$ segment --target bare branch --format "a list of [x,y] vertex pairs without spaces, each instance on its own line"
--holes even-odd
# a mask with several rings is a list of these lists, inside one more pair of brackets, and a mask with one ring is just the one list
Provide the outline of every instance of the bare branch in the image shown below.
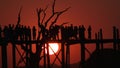
[[70,22],[65,22],[60,25],[61,26],[62,26],[69,23]]
[[47,13],[43,12],[44,15],[41,22],[42,24],[44,22],[46,15],[46,14]]
[[45,23],[45,27],[47,27],[48,22],[53,18],[56,13],[55,10],[55,6],[56,0],[54,0],[52,6],[52,14]]
[[44,10],[43,9],[44,13],[48,8],[48,4]]
[[41,20],[40,15],[43,10],[40,8],[38,9],[37,7],[36,12],[37,10],[38,20],[38,26],[40,26],[40,18]]
[[69,7],[59,12],[56,13],[59,13],[61,15],[63,13],[69,10],[71,7]]
[[55,14],[52,14],[49,18],[45,23],[45,27],[47,27],[48,22],[52,19]]
[[42,24],[44,22],[46,15],[46,11],[48,7],[48,4],[47,7],[43,10],[43,14],[44,14],[43,18],[41,22]]
[[39,8],[36,9],[38,17],[38,22],[40,22],[40,14],[42,11],[42,9],[41,8],[37,9]]
[[55,4],[56,0],[53,1],[52,10],[53,15],[55,12],[54,8],[55,10]]
[[67,8],[64,10],[60,12],[57,12],[57,16],[53,22],[51,23],[50,27],[54,25],[56,22],[57,24],[57,21],[60,16],[61,15],[63,15],[61,14],[65,12],[71,7]]
[[54,25],[57,21],[60,15],[61,14],[57,14],[57,16],[53,22],[51,23],[50,27]]
[[20,19],[21,15],[22,7],[21,7],[18,14],[18,19],[16,27],[20,24],[21,18]]

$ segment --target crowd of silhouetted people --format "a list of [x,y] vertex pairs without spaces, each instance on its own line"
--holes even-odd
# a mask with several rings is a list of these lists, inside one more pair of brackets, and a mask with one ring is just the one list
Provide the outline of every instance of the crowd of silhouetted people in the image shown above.
[[[86,30],[84,26],[83,25],[77,26],[73,26],[72,24],[69,26],[62,26],[56,25],[52,26],[48,29],[44,29],[46,28],[42,29],[41,27],[41,30],[44,30],[40,32],[44,35],[41,36],[44,36],[50,39],[51,40],[58,40],[60,36],[59,35],[61,31],[61,38],[62,40],[77,39],[85,39],[85,30]],[[3,39],[11,41],[12,39],[12,41],[17,40],[22,40],[26,41],[27,39],[27,41],[32,40],[36,40],[36,38],[37,30],[35,26],[34,25],[31,29],[30,26],[26,26],[20,25],[15,26],[11,24],[7,25],[9,26],[4,26],[3,29],[0,25],[0,39]],[[88,39],[91,39],[91,26],[89,26],[87,30],[88,32]]]
[[[79,40],[90,39],[92,38],[91,34],[92,36],[92,30],[91,26],[87,26],[89,27],[86,29],[85,29],[84,25],[74,26],[72,24],[68,26],[63,26],[55,25],[50,27],[49,29],[43,28],[39,29],[41,30],[41,35],[42,33],[41,37],[45,37],[47,39],[49,38],[51,40],[60,40],[60,36],[61,36],[61,40],[72,40],[70,39]],[[37,36],[36,33],[37,35],[37,30],[35,26],[34,25],[31,29],[30,26],[26,26],[20,25],[15,26],[11,24],[7,25],[9,26],[4,26],[3,29],[0,25],[0,39],[3,39],[11,41],[12,39],[12,41],[17,40],[22,40],[26,41],[27,39],[27,41],[32,40],[36,40]],[[113,37],[114,39],[119,37],[119,30],[115,27],[113,27]],[[98,31],[98,36],[96,36],[102,39],[102,29],[100,29],[99,33]],[[85,37],[86,34],[85,33],[87,32],[87,37]]]
[[[36,29],[34,25],[31,31],[31,29],[30,26],[16,25],[18,26],[16,26],[9,24],[8,26],[4,26],[3,29],[0,25],[0,39],[4,39],[8,41],[21,40],[28,40],[26,41],[33,39],[31,38],[32,36],[30,35],[34,35],[33,38],[34,39],[36,39]],[[32,33],[34,34],[31,34]]]
[[[75,26],[72,25],[72,24],[69,26],[61,27],[61,31],[62,39],[68,40],[71,39],[77,39],[75,40],[79,39],[82,40],[86,39],[85,34],[86,29],[85,28],[83,25]],[[92,29],[90,25],[87,29],[88,35],[87,39],[91,39],[91,33]]]

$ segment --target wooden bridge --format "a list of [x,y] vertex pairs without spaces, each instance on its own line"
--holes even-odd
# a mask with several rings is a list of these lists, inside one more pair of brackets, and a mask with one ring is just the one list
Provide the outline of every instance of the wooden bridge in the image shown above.
[[[44,54],[44,58],[43,56],[44,62],[44,68],[52,68],[56,60],[58,59],[61,64],[61,68],[69,68],[70,66],[70,45],[79,44],[81,45],[81,56],[80,68],[82,67],[83,68],[84,68],[85,58],[86,57],[85,54],[86,49],[85,46],[87,44],[96,44],[96,50],[99,50],[104,49],[104,44],[107,43],[113,43],[113,49],[115,50],[119,50],[120,46],[119,32],[117,28],[114,28],[113,31],[113,38],[111,39],[105,39],[103,38],[103,34],[101,28],[99,32],[95,34],[95,39],[90,38],[92,37],[85,38],[83,34],[81,38],[80,39],[80,35],[79,37],[77,33],[77,39],[75,36],[71,36],[67,37],[69,39],[66,39],[62,37],[60,38],[62,39],[51,39],[47,38],[43,40],[39,39],[41,40],[33,39],[28,40],[20,39],[19,40],[17,39],[18,40],[5,39],[5,37],[1,37],[0,40],[0,45],[2,53],[1,55],[2,57],[2,68],[9,68],[7,64],[8,60],[7,59],[7,47],[8,43],[12,43],[12,48],[13,64],[13,68],[19,68],[19,66],[17,66],[18,64],[16,61],[16,52],[17,50],[21,58],[19,58],[23,60],[22,61],[26,66],[24,67],[29,68],[30,68],[29,61],[27,58],[31,56],[28,55],[31,53],[29,53],[32,48],[31,47],[32,44],[47,44],[51,42],[61,43],[61,47],[59,53],[54,55],[56,56],[56,57],[53,63],[50,63],[50,57],[49,52],[48,53],[47,55]],[[20,45],[23,50],[27,49],[26,53],[25,51],[26,55],[26,59],[24,59],[24,57],[20,52],[17,47],[17,45]],[[60,58],[58,57],[60,53],[61,52],[62,57]],[[43,53],[45,53],[44,51],[45,51],[45,48],[41,50],[43,50]],[[47,50],[48,52],[49,50],[47,47]],[[89,50],[86,51],[89,52]],[[40,46],[43,47],[45,46]],[[66,50],[65,48],[66,45]],[[65,55],[66,53],[66,57]]]

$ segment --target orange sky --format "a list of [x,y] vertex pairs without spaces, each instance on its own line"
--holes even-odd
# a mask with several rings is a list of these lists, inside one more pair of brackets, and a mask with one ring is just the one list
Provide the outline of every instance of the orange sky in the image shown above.
[[[114,25],[118,27],[119,29],[120,25],[120,0],[57,0],[56,5],[56,11],[57,11],[61,10],[70,6],[71,8],[66,12],[62,15],[58,21],[58,24],[65,22],[70,22],[70,24],[79,25],[83,24],[86,27],[88,27],[88,25],[91,25],[93,29],[93,34],[99,30],[99,28],[103,28],[104,36],[105,38],[112,37],[111,32],[112,34],[112,26]],[[0,0],[0,25],[4,26],[5,25],[12,24],[16,24],[17,20],[17,15],[21,6],[23,6],[23,7],[21,15],[21,24],[28,25],[36,25],[37,23],[37,19],[36,8],[42,7],[46,7],[48,4],[50,9],[51,7],[52,0]],[[77,51],[79,50],[79,46],[72,46],[71,55],[71,62],[78,62],[78,60],[80,56],[73,52],[76,50]],[[49,8],[48,12],[50,10]]]

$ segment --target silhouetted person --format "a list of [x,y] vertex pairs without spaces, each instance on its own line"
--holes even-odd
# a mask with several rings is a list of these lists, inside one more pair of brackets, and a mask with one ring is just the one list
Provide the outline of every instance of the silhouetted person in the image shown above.
[[15,40],[18,40],[20,36],[21,31],[20,30],[20,25],[17,25],[15,28]]
[[25,40],[25,34],[26,28],[25,30],[23,24],[20,28],[21,35],[21,39],[24,40]]
[[117,34],[117,29],[114,25],[113,28],[113,41],[114,39],[113,46],[113,47],[115,51],[117,47],[116,46]]
[[58,39],[59,39],[59,32],[60,26],[56,25],[55,26],[54,30],[55,28],[55,38]]
[[48,33],[49,33],[45,26],[43,24],[39,24],[39,26],[41,29],[42,36],[43,40],[47,39],[48,37]]
[[69,38],[72,38],[74,33],[73,30],[73,24],[71,24],[68,28],[68,32]]
[[90,25],[88,28],[88,39],[91,39],[91,31],[92,29]]
[[66,26],[64,27],[63,25],[61,28],[61,32],[62,40],[66,40],[64,41],[68,40],[69,36],[68,33],[69,35],[68,31],[68,27]]
[[65,27],[63,25],[61,28],[61,34],[62,40],[65,40]]
[[49,30],[49,35],[51,39],[51,40],[56,39],[55,36],[55,26],[51,26]]
[[24,30],[25,40],[28,40],[28,37],[27,28],[28,27],[24,26]]
[[[117,42],[119,39],[119,29],[116,30],[117,36]],[[118,48],[120,51],[120,43],[118,41],[117,45],[118,43]]]
[[119,29],[116,29],[117,39],[119,39]]
[[78,36],[78,27],[76,26],[74,26],[74,31],[73,29],[74,34],[72,35],[76,38],[74,39],[78,39],[77,34]]
[[36,40],[36,29],[34,25],[32,29],[33,40]]
[[113,38],[116,39],[117,38],[116,35],[117,35],[116,31],[116,27],[114,25],[113,28]]
[[9,25],[8,29],[9,39],[11,41],[13,41],[13,34],[14,36],[13,31],[14,26],[10,24]]
[[31,29],[29,25],[27,29],[28,35],[28,40],[31,40]]
[[[100,43],[96,42],[96,49],[98,52],[99,48],[99,44]],[[98,33],[95,33],[95,39],[98,40],[98,34],[100,33],[96,34]]]
[[102,35],[103,32],[101,28],[99,34],[100,32],[100,39],[104,38],[103,37],[103,33]]
[[2,37],[2,28],[0,24],[0,40]]
[[17,40],[18,40],[19,32],[19,25],[16,25],[14,31],[14,39]]
[[24,29],[25,39],[26,41],[31,40],[31,31],[30,26],[26,27],[25,25]]
[[85,28],[82,24],[82,26],[79,26],[79,35],[81,40],[84,40],[85,38]]
[[95,38],[97,41],[98,37],[97,33],[95,33],[95,34]]
[[51,26],[49,31],[50,37],[50,38],[54,40],[59,39],[59,36],[58,35],[60,26],[56,25],[55,26]]
[[78,30],[79,34],[79,38],[81,41],[81,26],[79,24],[79,32]]
[[9,26],[5,26],[3,30],[3,34],[6,41],[7,40],[9,39],[8,27]]
[[77,26],[73,26],[73,24],[71,24],[71,25],[68,29],[69,32],[68,32],[70,39],[77,39],[77,36],[78,30]]
[[23,37],[23,25],[19,25],[18,31],[19,30],[18,34],[20,38],[20,40],[24,40]]
[[[103,40],[103,33],[102,29],[100,29],[99,36],[100,36],[100,40]],[[101,49],[103,49],[103,43],[101,41]]]

